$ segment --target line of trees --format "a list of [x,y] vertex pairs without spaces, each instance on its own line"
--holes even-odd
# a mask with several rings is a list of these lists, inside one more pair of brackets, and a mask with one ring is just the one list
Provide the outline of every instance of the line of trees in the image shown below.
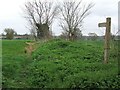
[[94,5],[91,3],[83,5],[82,0],[80,1],[70,1],[59,3],[59,6],[58,3],[42,1],[40,0],[36,1],[36,0],[33,1],[28,1],[25,5],[24,11],[26,15],[25,17],[28,21],[30,26],[30,30],[35,38],[36,40],[44,38],[43,39],[47,38],[47,39],[51,37],[52,36],[51,31],[52,24],[55,18],[58,17],[60,24],[59,22],[60,27],[65,31],[62,33],[66,34],[67,38],[72,41],[73,40],[75,40],[78,35],[76,35],[81,33],[81,28],[83,24],[84,19],[90,14],[90,10]]

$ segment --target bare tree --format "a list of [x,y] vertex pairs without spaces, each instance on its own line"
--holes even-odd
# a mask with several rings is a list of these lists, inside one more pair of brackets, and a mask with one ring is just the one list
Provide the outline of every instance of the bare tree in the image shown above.
[[50,34],[49,33],[53,20],[58,13],[58,6],[56,5],[52,2],[47,2],[39,0],[38,1],[34,0],[33,2],[28,1],[25,5],[25,7],[26,17],[30,24],[32,29],[33,31],[33,29],[36,30],[37,34],[37,38],[49,38]]
[[78,27],[81,32],[81,26],[82,28],[83,21],[86,17],[87,16],[91,13],[89,12],[90,10],[94,5],[91,3],[87,5],[83,5],[82,2],[82,0],[80,1],[75,2],[77,1],[73,1],[63,2],[60,8],[61,15],[62,17],[60,19],[61,23],[60,21],[60,25],[65,32],[67,33],[69,40],[74,40],[76,35],[75,35],[78,31]]

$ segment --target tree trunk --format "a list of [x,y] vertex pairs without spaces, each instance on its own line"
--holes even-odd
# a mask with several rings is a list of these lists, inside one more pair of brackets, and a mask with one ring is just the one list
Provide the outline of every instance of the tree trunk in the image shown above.
[[37,38],[40,39],[48,39],[50,35],[49,32],[49,28],[48,24],[38,24],[36,25],[38,29],[37,30]]

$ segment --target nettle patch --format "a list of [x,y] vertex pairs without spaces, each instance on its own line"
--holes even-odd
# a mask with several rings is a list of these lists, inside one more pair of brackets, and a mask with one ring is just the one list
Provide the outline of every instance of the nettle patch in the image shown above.
[[33,56],[33,59],[38,60],[56,60],[71,59],[81,60],[96,61],[102,61],[103,57],[102,54],[102,50],[99,50],[99,47],[94,45],[87,45],[83,43],[75,42],[73,42],[61,40],[59,41],[54,41],[48,42],[44,44],[41,46],[40,47],[40,48],[35,51],[32,56]]
[[116,62],[114,62],[113,58],[110,59],[110,63],[106,65],[103,64],[103,51],[102,44],[97,45],[99,44],[96,43],[103,43],[101,42],[89,42],[81,41],[72,42],[61,40],[52,40],[54,41],[47,42],[45,43],[36,50],[32,55],[34,61],[29,68],[29,69],[31,73],[26,74],[29,75],[30,75],[31,78],[29,84],[33,87],[50,88],[54,87],[55,88],[97,88],[117,88],[119,85],[119,83],[117,79],[118,78],[117,73],[117,66]]

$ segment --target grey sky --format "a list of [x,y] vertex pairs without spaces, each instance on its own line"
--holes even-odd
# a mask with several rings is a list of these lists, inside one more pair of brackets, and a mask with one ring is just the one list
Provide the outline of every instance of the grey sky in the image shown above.
[[[101,22],[105,22],[106,18],[107,17],[111,17],[112,19],[112,33],[116,34],[118,27],[118,1],[120,0],[82,0],[88,3],[92,1],[95,5],[91,10],[91,15],[90,15],[85,19],[84,24],[83,31],[81,32],[85,35],[86,35],[90,32],[94,32],[98,34],[99,35],[104,35],[105,28],[98,28],[98,23]],[[4,28],[12,28],[16,31],[17,31],[18,34],[24,34],[29,33],[29,31],[26,27],[27,25],[27,21],[23,18],[24,14],[21,9],[22,6],[23,8],[24,3],[28,0],[0,0],[0,33],[3,33]],[[53,32],[57,35],[59,35],[61,31],[59,27],[56,22],[53,25]]]
[[120,35],[120,0],[118,6],[119,7],[118,12],[118,30],[119,30],[118,34]]

